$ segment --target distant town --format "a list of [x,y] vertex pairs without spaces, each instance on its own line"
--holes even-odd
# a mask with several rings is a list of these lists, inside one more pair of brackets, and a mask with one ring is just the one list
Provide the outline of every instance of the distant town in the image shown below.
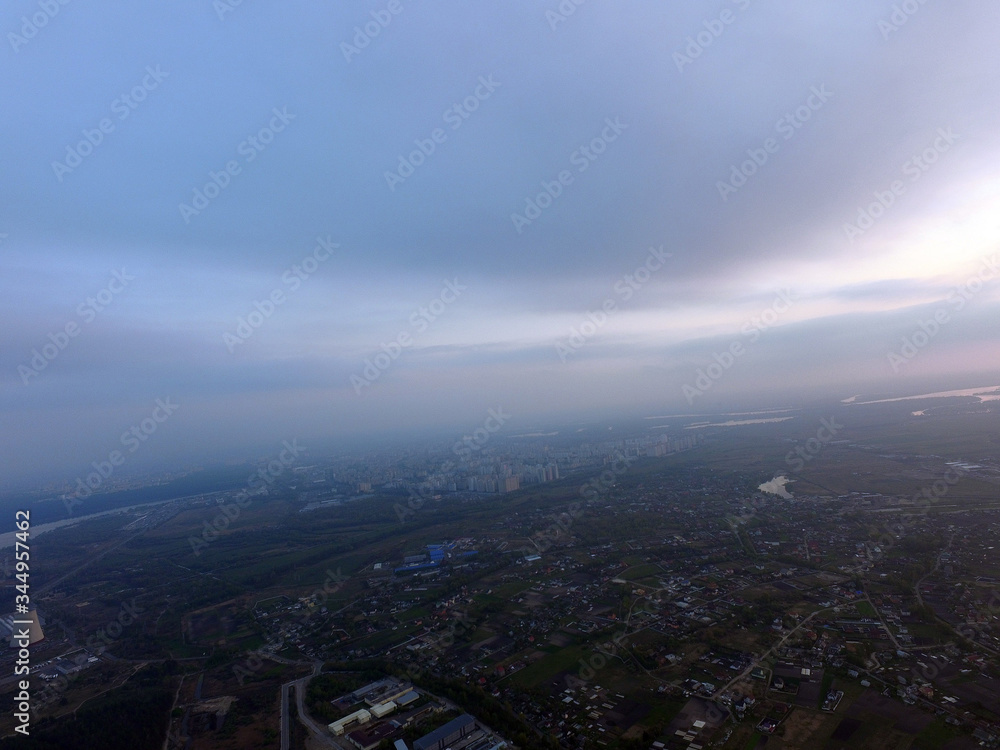
[[[899,428],[873,427],[872,413],[847,404],[832,422],[818,415],[738,420],[735,426],[649,430],[595,441],[551,432],[521,436],[502,433],[358,458],[263,460],[242,469],[243,485],[122,508],[37,537],[39,575],[32,675],[44,685],[39,713],[57,733],[61,719],[99,708],[110,685],[148,684],[147,711],[162,711],[168,748],[246,746],[361,748],[679,748],[760,746],[764,738],[824,737],[850,747],[909,740],[919,747],[997,746],[1000,735],[1000,580],[994,551],[1000,546],[999,465],[988,449],[900,451],[900,435],[918,425],[925,443],[954,419],[973,425],[986,418],[977,407],[913,415],[909,405],[867,407],[894,414]],[[71,549],[58,542],[69,533],[79,542]],[[11,639],[13,615],[0,620]]]

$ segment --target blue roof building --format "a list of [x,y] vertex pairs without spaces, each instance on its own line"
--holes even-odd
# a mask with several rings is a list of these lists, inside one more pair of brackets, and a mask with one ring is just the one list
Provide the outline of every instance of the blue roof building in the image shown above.
[[475,720],[471,715],[465,714],[449,722],[438,729],[428,734],[414,742],[414,750],[443,750],[451,743],[475,731],[476,727]]

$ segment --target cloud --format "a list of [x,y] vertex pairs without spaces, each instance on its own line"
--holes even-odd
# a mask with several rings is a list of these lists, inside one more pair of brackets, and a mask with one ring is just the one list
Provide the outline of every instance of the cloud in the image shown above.
[[[593,0],[553,25],[546,4],[403,6],[348,62],[344,53],[379,7],[241,4],[221,20],[207,2],[130,9],[69,5],[8,59],[10,73],[0,84],[11,115],[0,124],[0,206],[0,414],[22,437],[2,468],[12,474],[49,465],[53,439],[65,455],[85,458],[97,434],[111,434],[155,397],[170,393],[197,405],[163,434],[164,457],[234,449],[281,429],[345,435],[457,421],[500,399],[538,415],[685,404],[680,388],[786,288],[798,301],[703,398],[706,403],[811,397],[870,382],[897,389],[917,379],[979,372],[989,357],[995,285],[978,293],[918,357],[893,373],[884,358],[996,249],[997,80],[982,73],[998,63],[997,20],[973,0],[924,4],[896,30],[885,30],[894,4],[853,0],[828,7],[729,1],[712,8],[624,6]],[[469,289],[425,330],[372,388],[357,396],[349,380],[386,343],[413,329],[410,316],[456,277]],[[119,267],[137,279],[26,387],[18,368],[70,321]],[[282,275],[310,251],[318,236],[331,236],[341,248],[231,354],[223,338],[276,288],[289,292]],[[610,298],[615,314],[564,365],[554,348]],[[673,257],[627,300],[615,286],[660,245]],[[897,180],[906,186],[860,237],[844,230]],[[708,30],[712,40],[681,70],[675,58]],[[958,139],[914,171],[945,128]],[[510,217],[534,203],[538,214],[519,232]],[[13,9],[0,15],[3,29],[19,30],[22,18]],[[385,174],[400,171],[401,158],[413,171],[393,188]],[[723,198],[718,184],[734,180],[734,168],[746,180]],[[80,163],[65,174],[53,168],[72,152]],[[149,68],[167,73],[151,88]]]

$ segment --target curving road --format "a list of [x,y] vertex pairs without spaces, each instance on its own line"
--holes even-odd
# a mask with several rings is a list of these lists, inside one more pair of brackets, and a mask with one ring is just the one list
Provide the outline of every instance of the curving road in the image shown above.
[[304,695],[309,681],[320,673],[322,666],[322,662],[314,662],[312,674],[284,684],[281,688],[281,717],[280,722],[281,750],[290,750],[290,725],[288,699],[290,690],[294,685],[296,697],[296,706],[298,713],[298,719],[318,741],[335,750],[348,750],[330,736],[325,727],[313,721],[306,711],[304,703]]

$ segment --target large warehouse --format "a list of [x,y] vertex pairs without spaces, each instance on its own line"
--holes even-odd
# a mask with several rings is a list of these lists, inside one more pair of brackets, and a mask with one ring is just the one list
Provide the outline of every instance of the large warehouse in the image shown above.
[[475,720],[471,715],[465,714],[451,721],[414,742],[414,750],[443,750],[451,743],[473,732],[476,728]]

